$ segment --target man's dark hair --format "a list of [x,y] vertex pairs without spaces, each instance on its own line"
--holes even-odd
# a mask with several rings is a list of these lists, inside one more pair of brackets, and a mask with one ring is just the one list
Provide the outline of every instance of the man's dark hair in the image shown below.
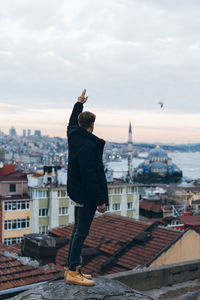
[[78,117],[78,122],[79,126],[85,129],[88,129],[93,122],[94,124],[96,117],[96,115],[91,112],[86,111],[81,113],[80,113]]

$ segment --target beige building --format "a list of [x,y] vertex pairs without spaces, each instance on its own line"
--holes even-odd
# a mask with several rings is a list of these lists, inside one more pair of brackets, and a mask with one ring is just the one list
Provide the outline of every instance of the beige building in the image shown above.
[[157,267],[165,265],[172,264],[189,261],[198,260],[200,259],[200,234],[196,231],[192,229],[189,229],[180,236],[175,242],[165,249],[160,253],[158,253],[158,257],[154,259],[152,263],[148,266],[151,267]]
[[0,200],[1,204],[0,213],[0,241],[8,245],[10,245],[21,241],[24,235],[32,232],[32,202],[28,194],[28,181],[27,176],[24,172],[20,170],[16,170],[16,166],[10,165],[5,165],[0,168]]
[[32,202],[29,198],[28,196],[19,197],[15,197],[13,196],[9,199],[6,197],[2,199],[3,205],[2,226],[3,224],[2,237],[2,242],[8,245],[14,244],[20,242],[25,234],[28,234],[32,232],[32,213],[31,215],[32,209]]
[[169,192],[170,192],[168,196],[169,198],[169,200],[173,201],[178,205],[182,205],[191,206],[192,204],[192,202],[194,202],[200,199],[200,188],[198,187],[187,187],[189,188],[183,187],[172,187],[174,188],[169,188]]

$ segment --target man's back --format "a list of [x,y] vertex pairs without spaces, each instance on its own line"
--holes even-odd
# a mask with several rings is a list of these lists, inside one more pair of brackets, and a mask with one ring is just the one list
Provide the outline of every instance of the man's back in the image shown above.
[[68,127],[67,131],[68,137],[69,152],[68,171],[68,176],[67,187],[68,193],[71,199],[78,203],[86,205],[86,206],[107,204],[108,202],[108,198],[107,185],[103,165],[102,159],[103,149],[106,142],[100,139],[90,132],[83,128],[78,125],[77,119],[83,108],[83,103],[77,102],[74,106]]

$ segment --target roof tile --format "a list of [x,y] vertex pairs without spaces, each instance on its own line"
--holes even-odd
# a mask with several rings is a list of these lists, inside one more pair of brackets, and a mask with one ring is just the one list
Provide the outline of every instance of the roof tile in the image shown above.
[[[148,229],[151,225],[147,222],[137,221],[130,218],[114,215],[106,214],[104,215],[95,217],[92,224],[89,234],[85,241],[84,246],[87,247],[97,248],[100,252],[96,257],[90,257],[84,265],[84,270],[91,273],[96,276],[113,273],[117,271],[128,270],[132,269],[139,265],[145,265],[162,250],[183,234],[180,231],[163,228],[157,226],[150,228],[151,239],[142,244],[135,241],[134,238],[140,233]],[[69,240],[73,225],[70,225],[65,227],[56,228],[50,231],[51,234],[65,237]],[[68,251],[68,245],[66,245],[57,251],[56,260],[56,264],[65,265]],[[106,263],[109,257],[116,255],[117,251],[121,251],[115,262],[109,267],[102,271],[102,264]],[[132,243],[129,248],[123,250],[123,247],[130,242]]]
[[[63,270],[45,270],[28,265],[24,265],[16,259],[11,257],[4,256],[3,254],[0,254],[0,289],[1,291],[12,288],[22,286],[39,282],[46,281],[53,279],[62,278],[63,276]],[[1,246],[0,244],[0,249],[5,247]]]

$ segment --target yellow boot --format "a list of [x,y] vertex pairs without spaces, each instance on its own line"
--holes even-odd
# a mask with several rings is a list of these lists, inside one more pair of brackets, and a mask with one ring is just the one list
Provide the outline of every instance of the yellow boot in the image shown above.
[[[92,276],[89,274],[82,273],[81,268],[80,271],[83,277],[85,277],[87,279],[92,280]],[[69,266],[68,268],[67,266],[64,274],[64,279],[67,280],[66,277],[67,279],[67,274],[69,270]]]
[[94,286],[95,284],[96,283],[92,280],[86,278],[82,275],[80,270],[80,266],[77,266],[75,271],[68,270],[67,273],[65,270],[65,279],[67,283],[75,284],[79,285],[88,286]]

